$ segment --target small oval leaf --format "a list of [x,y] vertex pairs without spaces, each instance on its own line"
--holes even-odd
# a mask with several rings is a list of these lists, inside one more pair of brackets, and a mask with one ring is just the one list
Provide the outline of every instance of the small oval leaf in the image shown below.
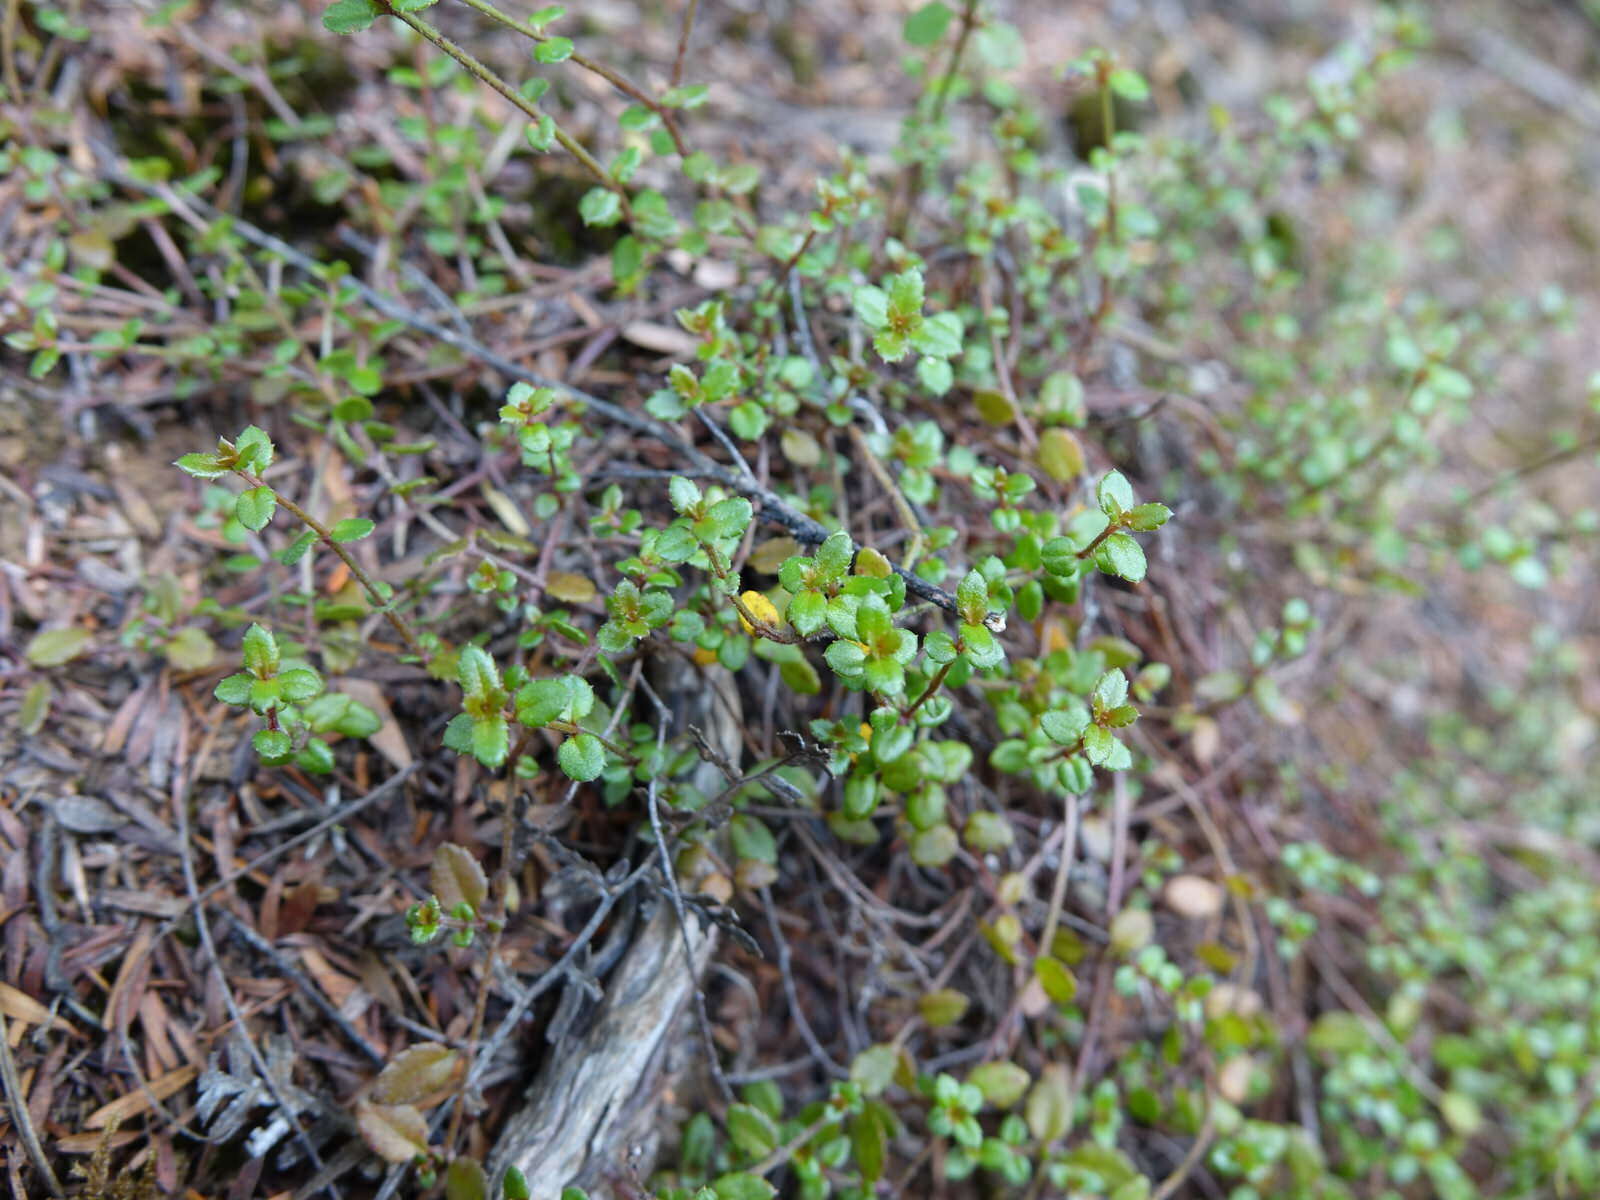
[[384,1105],[417,1104],[447,1088],[451,1084],[460,1064],[460,1056],[453,1049],[438,1043],[424,1043],[410,1046],[392,1059],[383,1069],[374,1085],[371,1097],[374,1102]]
[[446,912],[450,912],[463,902],[469,905],[476,911],[480,910],[487,895],[488,885],[483,869],[467,849],[454,843],[445,843],[436,850],[430,868],[430,888]]

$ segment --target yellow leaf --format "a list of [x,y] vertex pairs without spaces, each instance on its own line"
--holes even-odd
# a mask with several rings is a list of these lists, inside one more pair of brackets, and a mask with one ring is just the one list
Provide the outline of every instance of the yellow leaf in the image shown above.
[[[776,628],[781,619],[773,602],[760,592],[750,590],[743,593],[740,598],[747,610],[765,625]],[[755,629],[741,612],[739,618],[741,626],[747,634],[753,633]]]
[[565,603],[582,604],[589,602],[596,596],[596,587],[590,579],[584,576],[568,572],[552,571],[548,576],[545,590],[548,594]]
[[1077,478],[1083,472],[1085,464],[1084,452],[1076,436],[1067,429],[1056,427],[1047,430],[1041,435],[1037,458],[1039,464],[1051,478],[1059,482],[1069,482]]

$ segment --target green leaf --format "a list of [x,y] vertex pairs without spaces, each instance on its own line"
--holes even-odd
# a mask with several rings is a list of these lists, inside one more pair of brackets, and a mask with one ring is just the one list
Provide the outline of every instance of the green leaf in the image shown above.
[[252,745],[261,758],[269,764],[286,759],[292,752],[292,742],[288,734],[280,730],[265,729],[257,732],[252,739]]
[[869,1047],[856,1055],[850,1066],[850,1079],[859,1086],[865,1096],[878,1096],[892,1084],[899,1053],[893,1044],[881,1043]]
[[1095,551],[1095,563],[1102,571],[1119,577],[1130,583],[1140,583],[1145,577],[1147,569],[1146,557],[1141,546],[1131,535],[1119,532],[1109,535]]
[[729,1107],[726,1122],[730,1144],[748,1159],[759,1159],[765,1157],[778,1145],[780,1138],[779,1130],[772,1118],[758,1107],[745,1103],[736,1103]]
[[704,84],[694,84],[672,88],[661,95],[659,103],[664,107],[690,109],[698,107],[706,102],[709,94],[708,86]]
[[1061,745],[1071,745],[1076,743],[1083,734],[1089,723],[1090,717],[1089,712],[1080,705],[1064,710],[1046,712],[1040,716],[1040,727],[1051,740]]
[[701,503],[702,497],[700,490],[691,480],[681,476],[673,476],[669,482],[668,489],[669,499],[675,511],[681,515],[696,507]]
[[954,640],[948,633],[942,630],[933,630],[926,636],[924,646],[928,660],[940,666],[953,660],[958,656]]
[[337,543],[347,543],[363,539],[372,533],[375,527],[374,521],[364,518],[348,518],[337,523],[330,531],[330,538]]
[[622,218],[622,207],[620,198],[616,192],[608,188],[596,187],[586,192],[579,202],[579,214],[586,225],[598,227],[608,227],[616,224]]
[[854,309],[858,317],[870,328],[876,330],[883,328],[888,322],[889,297],[883,290],[871,285],[863,285],[856,288],[852,296]]
[[315,532],[307,529],[297,537],[277,555],[277,559],[282,565],[293,566],[299,562],[317,539]]
[[931,46],[943,38],[954,15],[952,10],[938,0],[933,1],[920,7],[906,18],[903,29],[905,40],[911,45],[921,47]]
[[575,50],[571,39],[563,37],[551,37],[536,46],[534,53],[536,61],[546,64],[562,62],[570,58]]
[[1120,472],[1110,471],[1102,478],[1097,487],[1097,501],[1102,511],[1109,517],[1114,518],[1127,509],[1133,507],[1134,497],[1131,486]]
[[1146,503],[1133,508],[1124,515],[1127,528],[1141,532],[1153,531],[1165,524],[1172,514],[1170,509],[1159,503]]
[[445,747],[459,754],[468,755],[473,753],[473,731],[474,721],[471,714],[461,713],[453,717],[447,725],[442,740]]
[[282,698],[289,702],[298,702],[310,699],[320,694],[323,689],[323,682],[316,671],[306,667],[298,667],[284,671],[278,678]]
[[963,620],[969,624],[981,624],[988,611],[989,593],[987,581],[979,570],[974,569],[969,571],[957,588],[956,598]]
[[1034,963],[1034,973],[1045,993],[1057,1004],[1070,1004],[1075,998],[1078,986],[1076,978],[1067,966],[1057,959],[1048,955],[1041,955]]
[[497,668],[492,658],[480,647],[469,645],[459,651],[457,663],[457,680],[466,698],[471,701],[487,701],[500,687],[500,679]]
[[586,681],[571,675],[530,681],[519,689],[516,695],[517,718],[521,723],[530,727],[541,727],[555,720],[575,721],[588,713],[593,707],[593,692]]
[[998,665],[1004,660],[1004,651],[993,634],[986,626],[979,624],[961,624],[960,631],[963,654],[974,667],[986,668]]
[[488,1179],[482,1167],[475,1159],[461,1157],[450,1163],[445,1176],[445,1200],[488,1200]]
[[818,632],[824,625],[827,606],[826,598],[819,592],[807,590],[795,595],[788,607],[786,616],[789,622],[801,635],[809,637]]
[[967,1076],[968,1083],[979,1088],[988,1103],[999,1109],[1010,1108],[1019,1101],[1030,1083],[1030,1076],[1025,1069],[1009,1061],[998,1061],[983,1064],[973,1069]]
[[932,1028],[946,1027],[958,1023],[965,1015],[970,1005],[969,998],[963,993],[954,989],[946,988],[926,993],[918,1000],[919,1012],[926,1024]]
[[844,578],[849,569],[854,553],[854,544],[848,532],[841,530],[830,535],[817,550],[815,559],[820,572],[824,578],[831,582],[835,582]]
[[887,328],[878,331],[873,340],[874,348],[886,362],[897,362],[906,356],[909,350],[909,341],[906,334]]
[[924,356],[917,363],[917,378],[926,391],[935,396],[944,396],[954,384],[954,370],[944,358]]
[[541,114],[537,122],[526,127],[525,138],[531,148],[537,152],[542,153],[549,151],[555,143],[556,126],[553,118],[548,114]]
[[757,818],[741,813],[733,816],[729,826],[730,842],[738,858],[754,860],[773,864],[777,863],[777,845],[774,837],[767,825]]
[[280,655],[275,639],[271,633],[259,624],[252,624],[243,637],[242,654],[246,669],[258,679],[268,679],[277,674],[280,663]]
[[558,762],[564,773],[574,780],[586,782],[597,778],[605,768],[606,756],[604,746],[594,735],[585,733],[570,738],[562,743],[558,751]]
[[259,475],[266,471],[273,461],[275,449],[270,437],[259,427],[252,425],[246,427],[240,434],[235,443],[239,467]]
[[25,650],[25,657],[30,664],[37,667],[57,667],[75,659],[87,648],[92,640],[92,633],[79,627],[40,632],[30,640]]
[[33,682],[24,694],[17,712],[17,727],[24,734],[30,736],[37,734],[48,718],[55,693],[48,680],[41,678]]
[[1124,67],[1112,71],[1107,81],[1110,88],[1115,94],[1126,100],[1137,102],[1145,101],[1149,96],[1149,88],[1147,82],[1137,73]]
[[892,1120],[880,1104],[868,1104],[851,1118],[849,1132],[851,1149],[864,1182],[871,1185],[881,1178],[884,1169]]
[[242,706],[248,703],[255,677],[246,672],[240,672],[226,677],[219,682],[214,690],[214,698],[226,704]]
[[218,478],[227,473],[227,469],[219,466],[216,455],[196,452],[184,455],[173,464],[194,477],[204,479]]
[[380,10],[374,0],[337,0],[324,11],[323,22],[325,28],[337,34],[348,34],[363,31],[368,28],[380,14]]
[[1091,725],[1085,731],[1083,736],[1084,752],[1089,761],[1097,765],[1103,765],[1112,755],[1114,746],[1118,744],[1113,734],[1108,730],[1096,725]]
[[969,815],[963,833],[964,839],[971,848],[980,852],[1000,850],[1012,845],[1015,839],[1015,833],[1009,821],[1003,814],[978,809]]
[[715,1200],[769,1200],[778,1194],[776,1188],[761,1177],[745,1172],[723,1174],[712,1184],[711,1189],[715,1196]]
[[706,519],[713,528],[715,536],[724,538],[742,534],[750,524],[753,516],[753,507],[750,501],[743,497],[734,497],[717,502],[708,512]]
[[894,314],[907,317],[920,314],[924,301],[924,282],[921,270],[914,267],[889,278],[887,287],[889,310]]
[[1105,672],[1097,681],[1093,692],[1097,708],[1102,711],[1114,709],[1124,704],[1128,693],[1128,684],[1126,676],[1119,670]]
[[912,337],[912,344],[920,353],[941,358],[959,356],[963,350],[962,339],[964,331],[959,315],[947,312],[937,314],[925,320]]
[[274,491],[269,487],[264,486],[246,490],[238,496],[235,502],[234,515],[241,525],[253,532],[258,532],[269,523],[277,505],[277,501]]
[[661,531],[654,541],[653,550],[656,557],[665,563],[681,563],[693,558],[700,548],[699,544],[690,528],[680,523]]
[[1071,1128],[1073,1117],[1071,1100],[1073,1092],[1070,1081],[1069,1067],[1061,1063],[1052,1063],[1046,1067],[1028,1095],[1025,1107],[1025,1116],[1029,1130],[1041,1144],[1046,1145],[1060,1138]]
[[509,724],[503,713],[495,713],[473,719],[471,730],[472,754],[484,766],[494,768],[503,764],[509,753]]

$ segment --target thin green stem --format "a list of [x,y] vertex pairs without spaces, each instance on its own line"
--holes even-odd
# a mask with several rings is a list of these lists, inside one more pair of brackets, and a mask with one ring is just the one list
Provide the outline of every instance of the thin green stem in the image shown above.
[[[456,61],[477,79],[498,93],[535,123],[547,116],[500,75],[457,45],[428,23],[411,13],[390,10],[390,14],[414,29],[419,35]],[[553,130],[556,140],[594,176],[599,183],[619,196],[625,216],[631,220],[631,205],[626,191],[581,144],[556,125]]]
[[912,717],[922,705],[934,695],[941,688],[953,665],[955,660],[953,659],[941,665],[924,691],[903,714],[906,718]]
[[[600,77],[624,94],[646,107],[660,118],[672,139],[679,154],[687,158],[689,152],[678,128],[672,111],[616,70],[575,51],[569,58],[572,63]],[[502,11],[486,0],[461,0],[467,5],[500,24],[536,42],[547,42],[551,36],[524,22]],[[677,84],[677,75],[672,82]]]
[[[410,652],[426,663],[429,657],[409,623],[393,607],[388,598],[384,596],[377,583],[355,559],[342,543],[335,540],[330,529],[300,506],[275,489],[271,489],[277,502],[316,534],[318,538],[338,555],[372,601],[378,606]],[[253,487],[271,487],[258,477],[247,471],[235,472]]]
[[970,36],[976,25],[977,9],[977,0],[966,0],[963,9],[960,29],[946,70],[940,81],[932,109],[932,117],[936,122],[941,118],[955,76],[958,70]]

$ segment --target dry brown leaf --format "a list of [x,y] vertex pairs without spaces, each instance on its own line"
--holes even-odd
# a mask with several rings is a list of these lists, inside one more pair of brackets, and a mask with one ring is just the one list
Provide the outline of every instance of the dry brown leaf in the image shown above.
[[1177,875],[1169,880],[1164,889],[1163,898],[1167,907],[1182,917],[1192,920],[1200,920],[1212,918],[1220,912],[1225,899],[1223,890],[1219,885],[1198,875]]
[[518,537],[526,538],[530,535],[531,527],[514,500],[485,481],[479,487],[486,501],[507,530]]
[[357,1107],[357,1125],[369,1148],[389,1162],[403,1165],[428,1152],[428,1127],[422,1113],[410,1105],[384,1106],[362,1101]]
[[374,1085],[371,1097],[375,1103],[383,1105],[401,1105],[422,1104],[449,1089],[461,1067],[461,1057],[456,1051],[440,1043],[421,1043],[409,1047],[394,1057],[383,1069]]
[[300,948],[301,961],[333,1004],[342,1010],[352,995],[360,989],[360,985],[354,980],[334,969],[318,950],[310,946],[304,946]]
[[453,843],[445,843],[435,852],[430,869],[430,888],[447,914],[464,902],[479,912],[487,895],[488,883],[482,868],[466,848]]
[[644,349],[666,355],[687,358],[693,356],[698,346],[697,338],[680,328],[648,322],[638,321],[622,326],[621,333],[624,339]]
[[189,1084],[199,1074],[199,1067],[189,1063],[150,1081],[146,1088],[138,1088],[101,1107],[89,1116],[83,1124],[86,1129],[103,1129],[112,1123],[123,1124],[130,1118],[148,1111],[155,1102],[164,1100]]
[[50,1028],[59,1027],[75,1036],[78,1032],[65,1020],[52,1014],[48,1008],[30,996],[9,984],[0,982],[0,1009],[11,1023],[14,1035],[20,1037],[25,1025],[38,1025]]

